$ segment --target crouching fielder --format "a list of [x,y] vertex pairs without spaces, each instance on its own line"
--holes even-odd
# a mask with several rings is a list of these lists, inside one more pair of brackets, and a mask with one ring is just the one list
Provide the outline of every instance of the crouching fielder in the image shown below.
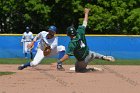
[[[56,27],[54,26],[50,26],[48,30],[48,32],[44,31],[43,31],[36,35],[36,37],[34,39],[28,46],[30,48],[34,45],[34,41],[35,43],[39,38],[40,40],[37,52],[33,60],[33,61],[25,63],[25,64],[18,67],[18,70],[21,70],[27,67],[34,66],[38,65],[42,60],[44,57],[49,58],[47,57],[53,56],[57,54],[59,54],[59,59],[60,59],[64,56],[65,52],[65,47],[61,45],[59,47],[58,44],[58,37],[54,36],[56,33]],[[57,65],[57,69],[60,70],[64,70],[63,66],[62,68],[62,63],[58,63],[61,65]]]

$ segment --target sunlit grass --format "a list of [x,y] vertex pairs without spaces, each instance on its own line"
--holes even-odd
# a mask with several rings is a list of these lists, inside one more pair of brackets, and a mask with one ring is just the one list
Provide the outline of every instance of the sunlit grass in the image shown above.
[[[101,60],[94,60],[88,64],[95,65],[140,65],[140,60],[124,60],[118,59],[114,62],[112,62]],[[0,62],[0,64],[23,64],[27,62],[30,62],[32,60],[28,59],[14,58],[10,58],[2,59],[1,57]],[[57,59],[53,58],[48,58],[43,60],[42,60],[41,64],[49,64],[57,62]],[[70,64],[68,65],[75,64],[76,60],[73,58],[70,59],[64,62],[64,64]]]
[[8,75],[15,74],[15,72],[0,72],[0,76],[4,75]]

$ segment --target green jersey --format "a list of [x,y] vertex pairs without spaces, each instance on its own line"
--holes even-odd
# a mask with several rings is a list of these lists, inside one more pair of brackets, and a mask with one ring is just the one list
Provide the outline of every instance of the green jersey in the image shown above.
[[86,42],[85,33],[85,27],[83,26],[79,26],[77,30],[77,33],[75,38],[71,39],[70,43],[69,41],[68,49],[66,53],[67,54],[70,56],[75,56],[78,61],[83,61],[89,53],[89,49]]

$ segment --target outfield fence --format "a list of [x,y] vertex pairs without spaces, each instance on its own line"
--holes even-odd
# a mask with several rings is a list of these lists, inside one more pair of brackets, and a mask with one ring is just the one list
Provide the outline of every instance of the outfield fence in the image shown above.
[[[99,35],[88,35],[86,36],[88,47],[89,45],[90,50],[106,55],[111,55],[118,59],[140,59],[140,36],[132,35]],[[10,35],[4,34],[6,35],[0,35],[0,39],[1,43],[0,44],[0,58],[22,58],[24,57],[22,45],[21,47],[20,43],[22,35],[21,34],[15,35]],[[67,49],[67,46],[70,40],[69,37],[68,37],[64,35],[59,35],[59,45],[64,45]],[[36,46],[33,51],[34,51],[34,55],[36,52]]]

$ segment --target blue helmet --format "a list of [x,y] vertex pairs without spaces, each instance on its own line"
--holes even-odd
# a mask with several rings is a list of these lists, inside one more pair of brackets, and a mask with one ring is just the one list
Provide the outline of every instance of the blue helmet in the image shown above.
[[52,25],[53,26],[50,26],[48,30],[55,32],[56,32],[57,28],[56,27]]

